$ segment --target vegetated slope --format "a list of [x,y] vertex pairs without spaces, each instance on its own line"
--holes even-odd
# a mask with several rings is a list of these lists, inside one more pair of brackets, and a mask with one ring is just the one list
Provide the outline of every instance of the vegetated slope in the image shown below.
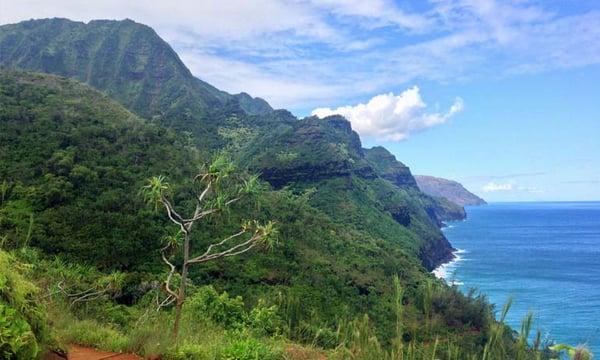
[[224,122],[228,118],[224,114],[234,113],[249,114],[269,113],[272,109],[264,100],[253,98],[247,94],[230,95],[194,77],[170,46],[149,27],[130,21],[94,20],[86,24],[63,19],[42,19],[0,26],[0,64],[4,66],[51,73],[78,79],[102,91],[141,116],[179,130],[189,130],[197,135],[199,146],[207,148],[220,144],[216,129],[218,122]]
[[358,136],[351,128],[350,123],[340,115],[322,119],[314,117],[281,124],[243,149],[242,161],[261,173],[263,178],[276,187],[288,186],[297,191],[312,191],[311,204],[322,210],[337,222],[368,233],[419,257],[427,269],[431,269],[441,262],[452,258],[452,248],[438,228],[439,214],[435,200],[420,192],[414,185],[395,184],[381,177],[366,156]]
[[423,206],[429,215],[437,220],[437,225],[441,226],[443,221],[452,220],[460,220],[466,218],[466,214],[464,208],[460,205],[451,202],[444,198],[430,196],[426,193],[424,193],[417,187],[417,182],[411,173],[409,168],[395,158],[396,157],[383,147],[377,146],[370,149],[365,149],[367,158],[373,165],[379,175],[383,178],[391,182],[398,187],[403,188],[410,192],[417,198],[421,200]]
[[112,100],[92,89],[74,81],[47,75],[7,71],[0,71],[0,179],[9,187],[4,190],[0,226],[11,241],[21,241],[23,234],[29,233],[28,241],[50,253],[60,253],[104,267],[131,268],[148,262],[160,244],[161,224],[143,205],[137,191],[150,174],[165,173],[176,179],[191,175],[199,154],[172,131],[147,123]]
[[441,197],[461,206],[478,205],[484,205],[487,203],[483,199],[465,189],[462,184],[455,181],[430,176],[420,175],[416,175],[415,178],[420,189],[426,194],[437,197]]
[[[106,269],[113,268],[159,275],[165,270],[159,263],[160,239],[171,230],[161,213],[154,212],[142,203],[138,191],[150,175],[169,174],[178,209],[186,209],[186,189],[178,184],[190,178],[199,165],[199,155],[189,144],[183,143],[170,131],[144,121],[101,94],[78,82],[43,74],[8,71],[0,71],[0,183],[5,184],[0,205],[0,233],[5,247],[17,247],[30,244],[73,261],[82,261]],[[390,316],[391,276],[399,273],[403,285],[413,289],[428,276],[413,253],[421,240],[414,231],[397,224],[383,209],[376,213],[368,205],[362,206],[354,197],[374,203],[376,194],[365,196],[363,192],[348,188],[341,193],[330,193],[338,204],[359,207],[351,216],[365,212],[368,218],[358,218],[356,226],[350,226],[349,221],[333,211],[332,217],[308,204],[322,194],[301,193],[298,197],[288,190],[267,191],[257,200],[261,210],[256,212],[254,203],[244,203],[226,216],[207,223],[194,239],[197,251],[202,250],[207,242],[234,232],[236,224],[249,216],[277,221],[282,243],[271,252],[248,254],[242,258],[215,262],[194,270],[193,279],[198,284],[211,283],[237,294],[243,294],[248,301],[280,294],[305,302],[298,312],[299,319],[311,319],[315,332],[321,326],[333,326],[341,313],[350,318],[368,312],[377,322],[380,331],[387,336],[393,323]],[[119,301],[134,302],[144,293],[138,277],[133,275],[127,281],[132,283],[119,296]],[[322,192],[335,191],[347,179],[341,178],[324,184]],[[386,216],[384,225],[373,224],[377,232],[359,223],[365,219],[377,223],[375,216]],[[364,187],[363,179],[349,179]],[[426,219],[415,220],[414,230]]]
[[[334,208],[340,220],[358,230],[377,231],[375,235],[401,242],[419,254],[426,267],[430,269],[451,257],[451,247],[437,228],[443,220],[461,216],[447,202],[426,197],[415,187],[395,187],[386,181],[382,181],[366,159],[357,136],[345,120],[339,120],[346,132],[330,132],[330,137],[319,146],[311,146],[311,131],[318,129],[314,136],[319,139],[318,126],[304,126],[319,123],[318,119],[299,121],[287,111],[269,111],[268,104],[242,93],[235,98],[239,101],[231,101],[231,96],[191,76],[172,49],[148,27],[131,21],[92,21],[87,24],[60,19],[30,21],[0,27],[0,63],[13,67],[35,69],[78,78],[103,91],[135,112],[165,126],[174,128],[182,135],[207,152],[213,152],[226,147],[240,159],[250,159],[239,163],[250,164],[263,173],[263,177],[276,187],[288,184],[314,182],[311,186],[324,187],[314,198],[313,204],[331,215]],[[288,141],[289,127],[298,129],[298,146],[304,147],[301,157],[303,164],[289,172],[284,161],[275,161],[270,164],[256,163],[257,159],[286,159],[285,149],[276,151],[271,145]],[[357,175],[351,178],[371,184],[368,188],[353,187],[351,192],[357,207],[371,214],[367,218],[333,207],[350,194],[345,188],[332,185],[332,181],[342,184],[348,177],[349,171]],[[415,219],[412,224],[412,237],[407,237],[402,221],[408,224],[406,211],[409,207]],[[403,200],[393,200],[385,195],[385,187],[390,187],[401,196]],[[342,153],[351,149],[354,145],[358,146],[356,156],[348,157]],[[396,221],[389,222],[391,217],[375,215],[382,211],[386,214],[395,213]],[[321,200],[324,193],[339,202]],[[355,145],[347,143],[348,134],[353,134]],[[378,224],[373,227],[363,219]],[[330,146],[337,147],[339,151],[331,151]],[[317,182],[323,176],[324,182]]]

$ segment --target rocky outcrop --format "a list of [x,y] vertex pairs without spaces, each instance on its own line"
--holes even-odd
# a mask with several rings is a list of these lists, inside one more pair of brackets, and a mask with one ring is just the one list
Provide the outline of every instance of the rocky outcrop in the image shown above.
[[442,236],[437,238],[429,240],[423,248],[422,246],[419,256],[421,260],[423,265],[427,270],[431,271],[440,265],[451,261],[454,257],[453,253],[455,250],[444,236]]

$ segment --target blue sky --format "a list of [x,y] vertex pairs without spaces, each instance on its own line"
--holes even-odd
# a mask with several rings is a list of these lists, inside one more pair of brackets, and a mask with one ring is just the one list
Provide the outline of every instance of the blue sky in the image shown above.
[[565,200],[600,200],[600,7],[598,0],[417,0],[411,1],[361,0],[149,1],[127,1],[108,0],[92,3],[75,0],[0,0],[0,23],[10,23],[32,18],[63,17],[84,21],[99,18],[121,19],[129,18],[151,26],[172,45],[195,75],[228,92],[245,91],[268,100],[275,107],[289,109],[299,116],[339,113],[348,118],[367,146],[383,144],[418,174],[427,174],[455,179],[490,201]]

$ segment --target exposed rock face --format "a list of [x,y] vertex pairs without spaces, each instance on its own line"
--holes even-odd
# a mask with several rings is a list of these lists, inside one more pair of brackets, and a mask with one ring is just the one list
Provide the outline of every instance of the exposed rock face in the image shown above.
[[325,119],[311,118],[287,122],[284,129],[268,132],[263,140],[249,149],[246,162],[262,174],[262,178],[278,188],[292,183],[323,180],[342,177],[347,178],[354,175],[367,179],[372,179],[377,177],[371,166],[365,159],[359,136],[352,129],[349,121],[340,116],[332,116]]
[[448,241],[445,237],[440,237],[428,242],[428,245],[422,248],[419,256],[425,268],[431,271],[440,265],[451,261],[454,257],[453,253],[455,250]]
[[483,199],[470,192],[459,183],[455,181],[430,176],[416,175],[415,178],[420,189],[427,194],[436,197],[441,197],[461,206],[478,205],[484,205],[487,203]]

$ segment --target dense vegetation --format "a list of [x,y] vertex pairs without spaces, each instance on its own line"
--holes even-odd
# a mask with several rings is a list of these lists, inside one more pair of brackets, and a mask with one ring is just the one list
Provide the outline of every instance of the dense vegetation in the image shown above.
[[[288,111],[276,111],[245,94],[231,96],[193,78],[171,49],[150,28],[131,22],[98,21],[85,24],[56,19],[27,22],[0,27],[0,60],[4,65],[47,71],[77,78],[103,91],[105,95],[77,81],[39,73],[0,69],[0,331],[1,349],[8,358],[30,358],[48,348],[60,349],[74,343],[176,359],[251,359],[308,358],[399,359],[444,358],[525,359],[542,357],[543,353],[527,344],[528,329],[519,336],[493,318],[493,308],[475,292],[465,295],[433,278],[427,271],[450,257],[452,248],[438,228],[442,221],[458,216],[456,207],[419,192],[410,171],[382,148],[365,150],[348,122],[341,117],[296,119]],[[269,251],[246,253],[191,268],[178,343],[165,337],[165,325],[175,322],[173,304],[166,301],[160,285],[168,275],[160,256],[165,240],[177,238],[177,229],[164,214],[147,205],[140,191],[150,177],[164,175],[170,185],[169,196],[178,213],[194,213],[196,188],[189,182],[202,166],[214,159],[229,158],[236,167],[227,170],[246,178],[259,171],[258,191],[204,221],[190,234],[191,256],[200,256],[209,244],[235,233],[249,216],[263,224],[272,220],[278,231],[278,244]],[[185,260],[178,251],[169,258],[178,267]]]
[[205,149],[220,144],[216,129],[219,123],[227,120],[226,113],[252,114],[269,113],[272,109],[264,100],[252,98],[247,94],[230,95],[192,76],[173,50],[151,28],[128,20],[122,21],[96,20],[87,24],[61,19],[45,19],[2,26],[0,33],[0,63],[6,66],[45,72],[76,78],[97,88],[140,115],[179,130],[187,130],[199,135],[197,145]]

